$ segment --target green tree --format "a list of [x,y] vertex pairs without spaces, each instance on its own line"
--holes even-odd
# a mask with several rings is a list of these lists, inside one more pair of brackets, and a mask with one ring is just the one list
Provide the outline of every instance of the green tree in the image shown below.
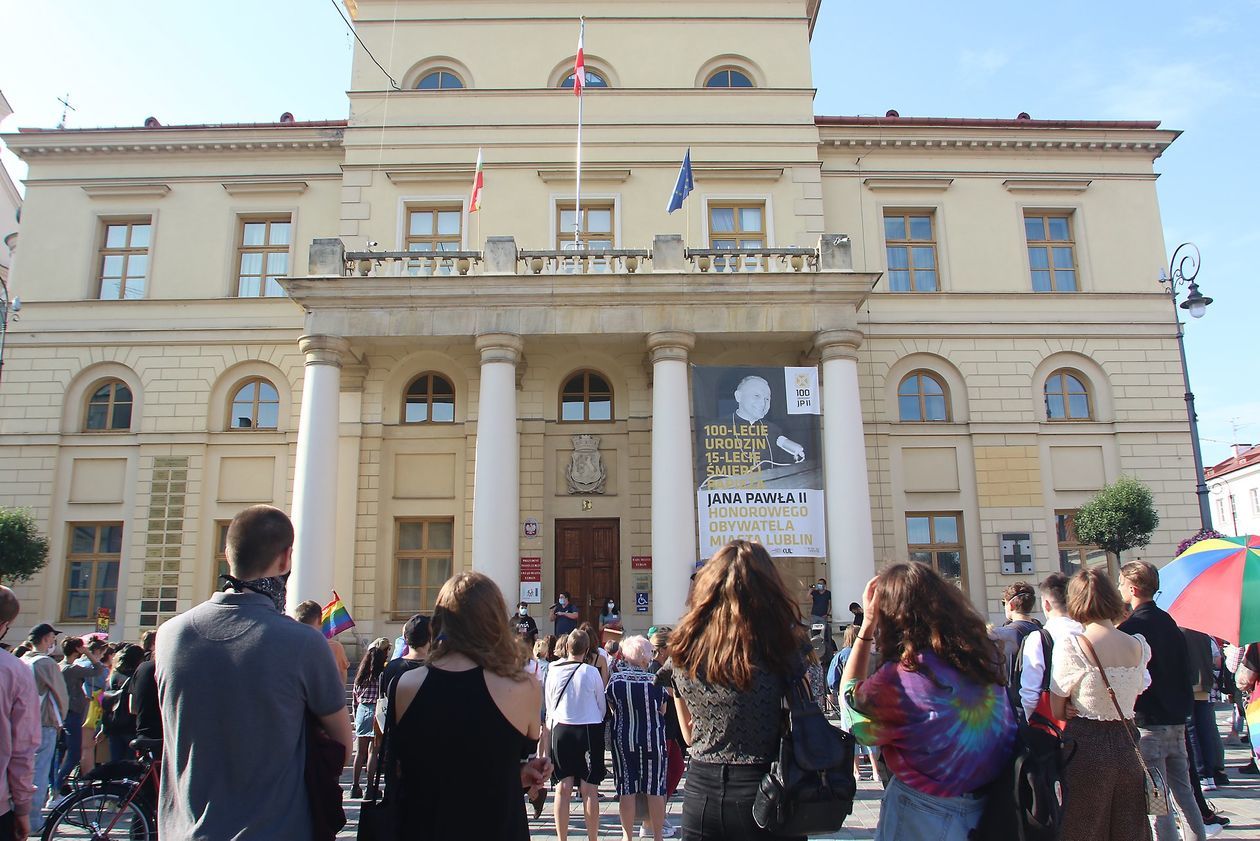
[[26,581],[46,565],[48,552],[48,541],[40,532],[29,510],[0,508],[0,579],[7,583]]
[[1084,543],[1096,545],[1117,555],[1129,549],[1148,545],[1152,535],[1160,522],[1150,489],[1134,478],[1125,476],[1105,487],[1076,512],[1075,525],[1078,538]]

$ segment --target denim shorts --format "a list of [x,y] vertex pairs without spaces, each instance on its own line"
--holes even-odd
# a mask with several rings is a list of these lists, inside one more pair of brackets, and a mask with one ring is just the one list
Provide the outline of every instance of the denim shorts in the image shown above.
[[374,726],[375,704],[367,704],[361,703],[356,706],[355,721],[355,735],[358,737],[370,737],[374,735]]
[[882,799],[875,841],[966,841],[969,833],[980,822],[986,798],[967,795],[959,797],[938,797],[914,790],[894,777],[890,781]]

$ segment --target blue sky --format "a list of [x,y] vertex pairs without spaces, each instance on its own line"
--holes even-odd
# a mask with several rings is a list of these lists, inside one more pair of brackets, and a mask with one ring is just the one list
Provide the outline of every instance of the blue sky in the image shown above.
[[[1260,177],[1249,145],[1260,133],[1260,53],[1253,42],[1260,31],[1260,0],[1221,0],[1211,3],[1061,1],[1052,5],[982,2],[878,4],[826,0],[813,43],[818,114],[881,114],[893,107],[904,116],[1012,117],[1023,110],[1038,118],[1157,119],[1185,133],[1155,165],[1168,250],[1189,239],[1202,248],[1201,288],[1218,302],[1188,328],[1187,341],[1207,463],[1227,457],[1233,419],[1239,423],[1238,440],[1260,443],[1260,339],[1255,324],[1260,305],[1260,258],[1260,215],[1254,197],[1260,194]],[[269,121],[290,110],[298,119],[343,118],[352,42],[342,22],[327,0],[221,0],[215,4],[174,0],[43,0],[4,4],[5,47],[0,52],[0,86],[16,112],[2,127],[56,125],[62,111],[56,97],[70,93],[69,126],[136,125],[152,114],[165,123]],[[25,173],[7,152],[4,162],[17,179]]]

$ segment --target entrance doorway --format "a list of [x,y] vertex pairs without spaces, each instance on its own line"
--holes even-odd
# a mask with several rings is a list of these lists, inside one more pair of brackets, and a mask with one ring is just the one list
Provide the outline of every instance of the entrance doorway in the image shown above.
[[590,621],[596,628],[604,600],[610,596],[620,604],[620,548],[619,519],[586,519],[556,520],[555,525],[556,542],[555,569],[556,592],[564,591],[569,592],[580,611],[580,621]]

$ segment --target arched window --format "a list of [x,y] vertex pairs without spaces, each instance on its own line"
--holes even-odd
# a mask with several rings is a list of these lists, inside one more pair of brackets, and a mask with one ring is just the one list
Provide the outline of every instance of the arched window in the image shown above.
[[930,372],[920,370],[912,372],[903,379],[898,389],[899,420],[903,422],[947,422],[950,418],[948,395],[943,382]]
[[88,401],[83,430],[91,432],[118,431],[129,431],[131,426],[133,399],[131,391],[124,382],[114,379],[100,384],[92,393]]
[[455,419],[455,392],[452,383],[442,375],[435,373],[423,373],[410,382],[405,392],[401,421],[405,424],[434,423],[453,423]]
[[705,83],[706,88],[754,88],[751,78],[743,71],[733,68],[723,68],[712,74]]
[[[585,87],[592,87],[605,88],[609,87],[608,81],[601,75],[597,72],[587,69],[585,72]],[[560,84],[560,88],[569,89],[574,88],[575,73],[569,73]]]
[[440,90],[461,89],[465,87],[463,81],[453,72],[443,69],[429,72],[420,78],[416,85],[417,90]]
[[1092,419],[1092,408],[1090,394],[1083,375],[1070,369],[1059,369],[1052,373],[1046,381],[1045,394],[1047,419],[1053,421],[1075,421]]
[[279,394],[274,385],[264,378],[251,378],[241,385],[232,397],[229,421],[229,428],[233,430],[274,430],[278,428],[279,406]]
[[563,386],[560,397],[560,422],[612,421],[613,417],[613,395],[611,386],[604,376],[592,371],[580,371],[570,376]]

